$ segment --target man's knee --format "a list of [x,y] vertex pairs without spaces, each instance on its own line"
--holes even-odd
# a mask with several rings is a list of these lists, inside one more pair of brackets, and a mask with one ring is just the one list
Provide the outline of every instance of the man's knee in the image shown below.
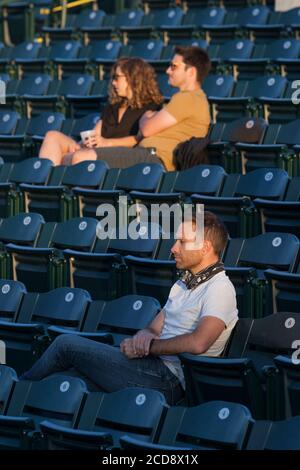
[[72,160],[72,164],[76,164],[81,162],[84,161],[91,160],[95,160],[97,159],[97,155],[95,151],[91,149],[82,149],[84,150],[79,150],[74,153],[73,156]]
[[75,334],[71,334],[65,333],[66,334],[62,334],[57,337],[52,344],[56,346],[59,349],[61,349],[67,346],[73,345],[78,343],[80,339],[80,337],[79,336]]

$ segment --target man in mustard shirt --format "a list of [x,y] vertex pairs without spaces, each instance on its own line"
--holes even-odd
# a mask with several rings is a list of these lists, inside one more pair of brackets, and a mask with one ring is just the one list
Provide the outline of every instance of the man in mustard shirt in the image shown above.
[[171,171],[175,169],[173,161],[173,151],[178,144],[187,140],[193,137],[204,137],[207,135],[210,123],[210,118],[209,105],[206,96],[201,87],[202,82],[209,72],[211,66],[209,56],[205,51],[198,47],[191,46],[183,47],[178,46],[175,50],[175,54],[167,70],[169,78],[169,83],[173,86],[179,88],[179,92],[173,95],[169,103],[161,110],[157,112],[147,111],[140,121],[140,130],[143,137],[139,145],[143,147],[155,147],[157,156],[162,160],[167,170]]

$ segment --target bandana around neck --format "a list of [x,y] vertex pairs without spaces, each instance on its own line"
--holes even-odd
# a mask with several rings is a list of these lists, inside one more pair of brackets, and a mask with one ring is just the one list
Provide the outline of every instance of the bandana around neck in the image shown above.
[[224,264],[220,261],[219,261],[207,267],[195,274],[194,274],[189,271],[184,272],[180,279],[185,283],[188,290],[193,290],[201,284],[207,281],[220,272],[224,271]]

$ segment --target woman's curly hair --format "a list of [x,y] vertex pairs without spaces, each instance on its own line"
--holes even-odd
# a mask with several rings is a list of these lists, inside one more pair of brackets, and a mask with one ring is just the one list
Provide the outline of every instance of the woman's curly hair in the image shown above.
[[[121,105],[126,103],[135,109],[140,109],[150,103],[155,103],[159,105],[164,101],[158,85],[155,72],[152,66],[140,58],[134,57],[131,58],[127,57],[123,57],[118,60],[111,69],[111,77],[109,91],[109,104],[119,104]],[[113,78],[116,73],[118,67],[124,75],[132,91],[132,98],[129,100],[123,97],[118,96],[112,85]]]

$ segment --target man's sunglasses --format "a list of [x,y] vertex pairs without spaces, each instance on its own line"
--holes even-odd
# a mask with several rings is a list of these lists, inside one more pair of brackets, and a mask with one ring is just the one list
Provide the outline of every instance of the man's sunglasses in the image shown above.
[[168,66],[168,68],[169,68],[173,71],[177,69],[180,65],[180,63],[178,63],[170,62]]

